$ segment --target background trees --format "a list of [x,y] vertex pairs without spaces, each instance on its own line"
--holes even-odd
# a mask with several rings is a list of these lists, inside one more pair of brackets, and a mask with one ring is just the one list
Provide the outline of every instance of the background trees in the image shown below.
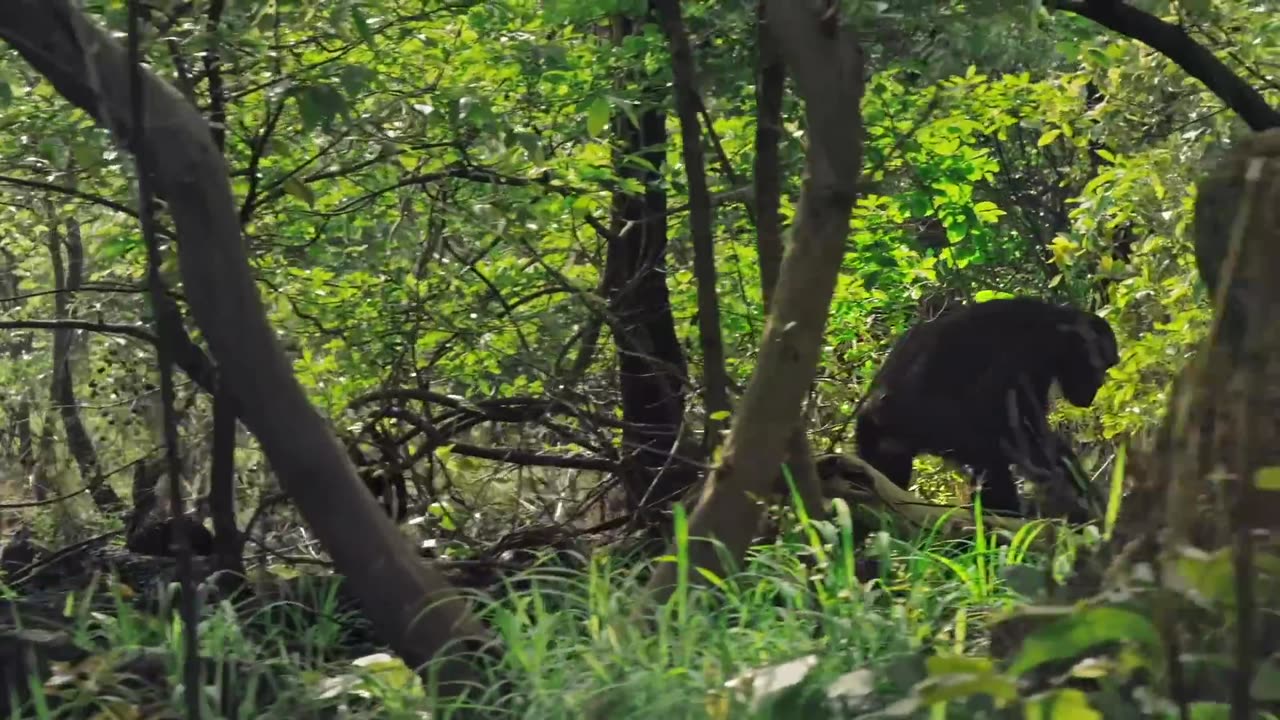
[[[443,476],[467,465],[472,500],[496,510],[508,506],[520,473],[552,504],[566,481],[586,491],[598,480],[557,455],[590,454],[599,470],[627,464],[625,504],[636,505],[656,475],[676,489],[698,474],[703,372],[682,153],[666,87],[670,72],[665,39],[643,13],[602,35],[598,7],[513,4],[403,14],[389,6],[295,7],[267,13],[177,11],[152,18],[163,41],[146,44],[155,67],[208,115],[226,113],[226,152],[250,255],[270,315],[312,400],[335,418],[366,391],[414,387],[491,403],[489,409],[412,452],[425,500],[464,501]],[[1059,11],[1028,27],[1020,18],[943,8],[923,17],[885,12],[863,18],[872,69],[864,112],[867,131],[865,190],[857,206],[811,411],[818,428],[842,425],[885,341],[917,317],[958,299],[1031,290],[1102,309],[1116,320],[1131,351],[1101,400],[1107,412],[1076,418],[1099,441],[1139,429],[1152,417],[1168,377],[1205,318],[1180,230],[1187,214],[1185,162],[1229,136],[1236,114],[1220,110],[1214,92],[1141,44]],[[14,113],[6,179],[19,201],[8,208],[10,272],[23,291],[50,287],[48,254],[27,247],[61,210],[80,208],[76,224],[97,241],[85,251],[84,287],[58,311],[53,293],[15,300],[6,322],[92,317],[108,325],[137,322],[141,251],[123,199],[119,163],[104,136],[88,131],[19,64],[9,63],[5,80]],[[731,386],[740,390],[751,369],[763,318],[749,189],[752,161],[753,13],[712,14],[694,3],[684,9],[696,60],[725,362]],[[82,329],[73,390],[101,392],[108,406],[83,418],[108,470],[133,461],[149,436],[130,392],[147,384],[131,340]],[[799,107],[789,95],[784,105],[782,218],[789,225],[801,173]],[[1252,21],[1253,8],[1222,3],[1203,19],[1184,17],[1190,38],[1213,50],[1214,29]],[[33,346],[6,367],[19,388],[50,364],[42,349],[56,334],[22,332],[14,337]],[[572,406],[571,416],[535,422],[509,407],[552,397]],[[541,453],[540,465],[570,464],[566,471],[520,469],[491,448]],[[949,29],[962,24],[1002,30],[982,43]],[[208,414],[207,396],[191,393],[191,421]],[[1256,62],[1223,45],[1243,78]],[[502,524],[500,512],[471,514],[469,521]],[[385,399],[354,408],[376,418]],[[250,453],[241,471],[263,470]],[[820,437],[843,447],[839,430]]]

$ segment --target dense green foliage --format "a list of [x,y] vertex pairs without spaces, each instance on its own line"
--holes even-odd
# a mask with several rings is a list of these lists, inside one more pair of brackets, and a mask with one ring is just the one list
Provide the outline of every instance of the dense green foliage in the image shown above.
[[[207,114],[211,95],[205,51],[216,51],[226,104],[225,150],[253,265],[270,316],[312,400],[343,429],[356,426],[347,404],[376,387],[425,387],[470,401],[556,396],[597,417],[620,417],[616,356],[599,316],[613,191],[640,189],[618,173],[614,116],[635,116],[654,103],[670,110],[671,56],[656,24],[613,45],[602,30],[608,12],[641,13],[643,2],[508,1],[412,4],[368,1],[231,3],[210,33],[203,4],[157,3],[145,47],[152,67]],[[1160,53],[1070,14],[1025,11],[1025,3],[942,3],[858,4],[872,74],[864,101],[865,173],[808,417],[815,448],[852,450],[850,416],[893,336],[948,303],[1025,293],[1090,307],[1115,325],[1122,355],[1091,409],[1055,407],[1054,420],[1073,429],[1089,469],[1106,478],[1119,448],[1158,424],[1170,384],[1211,318],[1186,235],[1200,162],[1244,128],[1216,96]],[[29,501],[34,483],[55,496],[83,486],[54,397],[54,332],[31,321],[74,318],[89,324],[72,334],[67,367],[102,472],[116,473],[161,447],[153,347],[118,327],[146,328],[145,252],[134,210],[132,161],[7,48],[0,58],[0,333],[0,423],[0,501]],[[927,644],[965,653],[986,647],[978,620],[1013,601],[1001,571],[1026,559],[979,543],[979,550],[954,553],[936,545],[893,545],[884,589],[868,596],[850,574],[832,571],[820,592],[805,586],[793,546],[764,547],[723,608],[672,608],[657,638],[627,633],[632,570],[598,566],[542,593],[512,594],[489,609],[524,677],[529,717],[581,716],[603,688],[623,688],[617,714],[731,717],[715,700],[719,685],[745,668],[818,651],[832,678],[856,667],[882,668]],[[744,385],[753,369],[763,318],[754,216],[748,203],[755,150],[755,16],[748,4],[683,3],[702,94],[722,326],[729,376]],[[609,516],[566,511],[592,499],[601,473],[519,466],[474,457],[446,445],[426,448],[430,467],[414,478],[429,491],[411,528],[445,556],[464,556],[512,527],[552,521],[587,527]],[[1280,21],[1262,2],[1134,2],[1157,16],[1187,21],[1190,34],[1275,103]],[[703,373],[684,164],[673,112],[662,171],[670,208],[667,289],[695,389]],[[617,444],[620,430],[584,421],[568,423],[598,446],[572,442],[548,423],[478,425],[452,441],[570,455]],[[190,477],[207,476],[211,402],[193,383],[179,385],[184,457]],[[47,512],[28,508],[10,513],[67,542],[119,525],[76,500]],[[782,145],[784,224],[794,212],[805,158],[803,107],[787,92]],[[250,437],[236,449],[244,522],[274,482]],[[122,611],[102,631],[126,645],[175,643],[167,619],[154,628]],[[224,616],[205,628],[220,652],[275,654],[271,639],[245,640]],[[929,459],[921,463],[929,495],[948,497],[954,472]],[[123,2],[90,2],[90,10],[115,29],[123,28]],[[694,427],[706,422],[694,392],[685,413]],[[1007,678],[969,668],[1002,692]],[[72,245],[84,249],[82,278],[76,275]],[[781,612],[789,598],[815,614]],[[652,86],[618,80],[638,71]],[[126,497],[124,473],[107,478]],[[901,693],[921,679],[908,671]],[[165,277],[181,292],[175,267]]]

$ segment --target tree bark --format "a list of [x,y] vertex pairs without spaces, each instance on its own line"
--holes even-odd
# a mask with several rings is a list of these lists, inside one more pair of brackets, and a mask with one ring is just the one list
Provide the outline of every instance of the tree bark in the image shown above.
[[[15,459],[23,471],[24,480],[32,485],[33,500],[42,501],[49,497],[48,487],[38,482],[35,474],[36,458],[31,418],[32,403],[30,388],[14,388],[14,396],[5,401],[6,414],[16,436]],[[0,272],[0,291],[8,298],[16,298],[12,301],[3,303],[4,310],[13,310],[19,308],[23,302],[16,299],[19,294],[19,283],[14,271],[17,264],[16,258],[11,252],[3,251],[4,264]],[[16,363],[31,350],[32,342],[30,333],[17,333],[5,340],[9,362]]]
[[[490,636],[470,614],[466,603],[432,565],[424,565],[365,488],[325,419],[309,403],[271,329],[248,265],[225,162],[212,141],[206,121],[174,90],[149,71],[144,70],[147,166],[140,170],[153,174],[158,194],[167,201],[177,230],[180,272],[191,308],[247,427],[257,436],[281,483],[349,583],[382,639],[414,667],[438,658],[444,662],[432,669],[441,694],[459,693],[476,677],[473,666],[456,653]],[[118,141],[127,146],[130,136],[130,68],[120,44],[65,0],[6,0],[0,3],[0,37],[11,45],[63,95],[112,131]]]
[[[755,143],[756,153],[754,172],[754,209],[757,220],[757,252],[761,278],[763,303],[766,315],[770,310],[783,255],[783,246],[779,208],[781,190],[779,145],[781,137],[783,92],[785,80],[785,67],[769,29],[763,0],[759,0],[757,10],[757,55],[759,63],[756,88],[757,114]],[[801,421],[788,438],[786,462],[806,514],[813,519],[826,518],[826,504],[810,444]],[[777,485],[785,494],[789,489],[783,478],[779,478]]]
[[705,457],[713,457],[719,442],[720,416],[729,412],[728,382],[719,310],[714,248],[712,206],[707,182],[700,121],[698,116],[700,103],[696,77],[696,65],[685,29],[678,0],[655,0],[654,5],[660,17],[671,50],[675,101],[681,129],[683,157],[689,190],[689,221],[692,240],[695,278],[697,285],[698,320],[703,362],[703,404],[707,416],[703,449]]
[[755,92],[757,107],[755,143],[756,153],[754,168],[754,210],[757,217],[757,249],[763,297],[766,310],[770,307],[783,256],[781,222],[779,210],[781,190],[779,145],[781,138],[782,108],[786,69],[770,31],[766,15],[766,0],[758,0],[757,23],[758,66]]
[[[613,194],[612,233],[608,243],[604,284],[614,320],[611,324],[617,353],[623,418],[629,423],[622,436],[624,451],[634,454],[623,477],[631,508],[645,516],[645,507],[663,507],[694,483],[698,468],[680,453],[685,406],[687,366],[675,329],[666,282],[667,200],[662,178],[666,146],[665,113],[659,109],[656,97],[660,89],[652,86],[652,79],[645,77],[647,103],[638,114],[639,124],[633,123],[625,112],[616,113],[613,127],[622,147],[613,160],[620,176],[638,181],[646,190],[638,195],[622,191]],[[629,18],[615,18],[612,37],[615,44],[638,31],[638,23]],[[620,83],[636,79],[620,78]]]
[[[1280,272],[1280,128],[1243,138],[1198,184],[1193,224],[1197,265],[1214,301],[1214,323],[1200,351],[1171,387],[1168,409],[1151,449],[1136,456],[1131,490],[1120,508],[1113,540],[1138,549],[1133,560],[1119,554],[1110,574],[1137,562],[1151,562],[1164,578],[1185,577],[1187,558],[1231,553],[1233,602],[1223,607],[1234,614],[1235,651],[1231,702],[1233,718],[1252,717],[1251,683],[1260,660],[1280,643],[1280,625],[1271,614],[1258,612],[1257,588],[1275,560],[1275,539],[1280,531],[1280,491],[1265,477],[1280,465],[1280,450],[1273,441],[1280,431],[1280,287],[1274,280]],[[1209,629],[1166,611],[1156,617],[1170,646],[1202,642],[1193,634]],[[1177,700],[1187,689],[1174,686],[1172,693]]]
[[244,571],[242,556],[243,542],[236,523],[235,482],[235,469],[234,456],[237,424],[233,396],[228,388],[220,387],[215,391],[213,406],[213,425],[211,449],[212,459],[210,471],[210,497],[209,502],[214,531],[214,552],[218,568],[242,575]]
[[[75,329],[58,329],[53,332],[51,396],[58,409],[63,425],[68,448],[78,469],[82,482],[88,487],[90,496],[97,508],[104,513],[115,514],[124,511],[124,505],[112,487],[106,483],[94,442],[80,415],[78,400],[75,393],[72,360],[75,350]],[[71,319],[70,300],[81,286],[83,275],[84,253],[75,219],[67,219],[68,232],[64,238],[56,229],[57,221],[52,206],[48,207],[50,228],[47,239],[55,283],[54,315],[57,320]],[[62,249],[65,242],[67,252],[65,264]]]
[[[792,239],[782,264],[773,302],[763,334],[759,361],[732,425],[722,460],[713,471],[690,518],[689,563],[720,576],[726,574],[714,542],[722,543],[731,562],[738,562],[744,554],[761,519],[761,509],[751,496],[768,495],[789,438],[800,422],[802,402],[816,371],[826,320],[842,258],[862,160],[862,128],[860,105],[864,87],[862,52],[850,30],[839,28],[834,7],[819,12],[811,3],[771,0],[766,3],[770,27],[806,105],[809,146],[806,162],[807,170]],[[648,586],[658,601],[666,601],[676,583],[677,564],[659,564]],[[693,573],[691,582],[705,582],[703,573]]]
[[[1206,474],[1220,462],[1242,481],[1231,483],[1237,503],[1216,517],[1233,517],[1233,529],[1248,528],[1280,531],[1280,490],[1265,489],[1254,484],[1258,471],[1280,465],[1280,450],[1270,440],[1280,434],[1280,420],[1273,410],[1280,405],[1280,311],[1280,289],[1275,282],[1280,264],[1280,129],[1272,129],[1243,139],[1198,186],[1193,227],[1198,268],[1215,301],[1215,322],[1199,369],[1193,364],[1188,380],[1193,403],[1189,411],[1201,413],[1210,446],[1194,450],[1211,453],[1199,462]],[[1171,526],[1188,527],[1204,523],[1192,511]],[[1190,498],[1200,491],[1200,482],[1181,488]],[[1187,514],[1189,505],[1179,500],[1170,507]]]

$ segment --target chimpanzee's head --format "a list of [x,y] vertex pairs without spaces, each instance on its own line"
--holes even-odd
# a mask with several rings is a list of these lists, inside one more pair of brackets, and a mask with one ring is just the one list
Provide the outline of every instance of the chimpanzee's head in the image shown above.
[[1060,340],[1056,363],[1056,379],[1064,397],[1072,404],[1078,407],[1086,407],[1092,404],[1097,392],[1103,384],[1107,371],[1119,362],[1117,341],[1113,330],[1106,320],[1093,313],[1077,312],[1073,320],[1061,323],[1058,327]]

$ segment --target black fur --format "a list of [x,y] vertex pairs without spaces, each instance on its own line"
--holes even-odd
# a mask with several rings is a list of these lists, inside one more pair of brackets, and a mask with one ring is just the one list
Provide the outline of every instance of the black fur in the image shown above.
[[968,465],[982,482],[981,497],[984,509],[1019,512],[1019,495],[1008,466],[1017,465],[1029,478],[1042,482],[1050,477],[1062,479],[1069,464],[1079,466],[1067,440],[1049,428],[1046,421],[1050,388],[1056,380],[1064,397],[1079,408],[1091,405],[1107,370],[1119,361],[1115,334],[1106,320],[1094,314],[1029,298],[1014,298],[962,306],[937,319],[913,326],[895,343],[856,415],[858,454],[902,488],[909,484],[914,456],[927,452]]
[[[126,548],[135,553],[158,557],[175,557],[175,544],[174,531],[178,524],[169,516],[156,522],[142,525],[126,535]],[[202,523],[191,517],[184,517],[181,525],[189,540],[192,556],[205,557],[213,554],[213,535]]]

